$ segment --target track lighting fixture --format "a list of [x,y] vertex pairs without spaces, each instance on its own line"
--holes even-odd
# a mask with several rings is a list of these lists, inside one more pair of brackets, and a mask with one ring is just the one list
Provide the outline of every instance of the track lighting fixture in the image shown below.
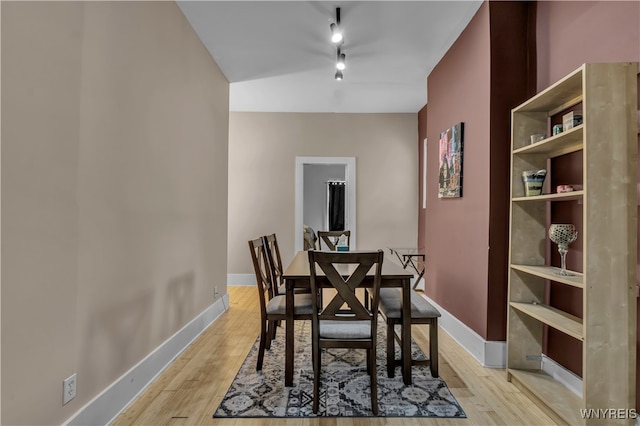
[[338,26],[334,23],[332,23],[331,25],[330,23],[331,35],[331,41],[334,43],[339,43],[343,40],[343,36],[342,32]]
[[331,36],[331,41],[336,44],[342,42],[343,40],[343,35],[342,30],[340,26],[340,8],[336,8],[336,22],[330,24]]
[[336,17],[335,22],[330,24],[331,36],[331,41],[336,44],[336,65],[337,71],[335,74],[335,80],[343,80],[343,71],[346,67],[346,55],[342,52],[341,48],[344,42],[344,36],[343,38],[342,28],[340,24],[340,8],[336,8]]
[[337,57],[336,68],[341,71],[345,69],[346,67],[346,56],[343,52],[342,54],[340,47],[338,47],[337,50]]

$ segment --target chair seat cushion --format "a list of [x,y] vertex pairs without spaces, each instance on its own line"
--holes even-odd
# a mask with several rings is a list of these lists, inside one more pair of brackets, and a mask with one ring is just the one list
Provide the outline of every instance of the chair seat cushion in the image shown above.
[[[398,319],[401,318],[402,300],[402,290],[398,288],[385,288],[380,290],[380,303],[379,308],[383,315],[388,318]],[[411,292],[411,318],[435,318],[441,316],[440,312],[419,294],[413,290]]]
[[[312,315],[313,311],[311,294],[294,294],[294,315]],[[286,296],[282,295],[273,297],[267,304],[266,309],[267,314],[286,315]]]
[[345,321],[323,320],[319,320],[319,329],[318,329],[320,338],[329,339],[371,339],[371,321],[366,320],[358,321]]

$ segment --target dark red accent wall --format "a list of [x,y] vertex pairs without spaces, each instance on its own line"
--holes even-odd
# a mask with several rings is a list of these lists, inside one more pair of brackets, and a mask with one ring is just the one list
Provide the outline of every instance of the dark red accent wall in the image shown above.
[[[549,1],[530,3],[497,1],[484,3],[468,26],[427,79],[429,104],[419,112],[419,152],[422,160],[422,140],[428,136],[427,185],[427,209],[420,209],[418,246],[425,248],[427,255],[426,293],[486,340],[505,340],[507,250],[505,228],[508,218],[508,189],[510,116],[505,113],[515,105],[560,79],[586,62],[640,61],[640,2],[612,1]],[[437,198],[439,133],[461,121],[465,123],[463,198],[442,200]],[[547,340],[547,354],[572,371],[581,370],[580,346],[562,334],[550,333]],[[549,292],[551,302],[579,315],[582,308],[578,294],[552,287]],[[638,350],[640,355],[640,316],[638,316]],[[640,385],[640,362],[638,362],[636,383]],[[640,391],[638,389],[636,407],[640,407]],[[568,162],[581,160],[567,158]],[[551,212],[560,215],[569,213]]]
[[547,87],[579,67],[582,63],[597,62],[615,62],[636,61],[640,60],[640,2],[636,1],[540,1],[537,7],[537,55],[538,91]]
[[[420,234],[427,253],[427,294],[486,340],[506,340],[506,320],[509,162],[510,144],[510,109],[527,99],[532,75],[531,40],[528,30],[531,17],[529,2],[492,2],[483,4],[468,26],[428,78],[428,127],[424,116],[419,115],[421,126],[428,128],[427,201],[424,232]],[[438,144],[440,133],[459,122],[464,122],[463,197],[455,199],[438,199],[437,192],[439,151]]]
[[489,231],[487,340],[498,341],[506,339],[507,300],[508,278],[508,241],[510,160],[511,146],[511,110],[532,95],[535,79],[535,2],[500,2],[489,2],[490,18],[490,64],[491,68],[490,85],[490,140]]
[[[488,301],[487,296],[489,197],[490,50],[489,29],[489,7],[484,3],[468,26],[428,77],[428,118],[427,201],[425,231],[425,245],[427,257],[426,293],[445,309],[486,339]],[[464,122],[463,171],[463,194],[462,198],[438,199],[439,140],[440,133],[460,122]]]
[[[614,1],[552,2],[538,2],[537,21],[537,90],[542,90],[576,69],[583,63],[596,62],[613,62],[640,61],[640,2]],[[569,369],[579,374],[581,370],[581,346],[578,342],[560,333],[549,331],[546,344],[546,353],[552,358]],[[581,293],[559,285],[550,287],[549,296],[550,304],[582,316]],[[636,407],[640,407],[640,358],[636,358]],[[566,162],[563,169],[570,170],[573,162],[582,162],[581,156],[560,160]],[[568,216],[578,220],[579,212],[555,211],[553,215]],[[637,353],[640,353],[640,315],[638,321]],[[574,265],[579,271],[582,265]],[[579,258],[571,260],[577,262]]]

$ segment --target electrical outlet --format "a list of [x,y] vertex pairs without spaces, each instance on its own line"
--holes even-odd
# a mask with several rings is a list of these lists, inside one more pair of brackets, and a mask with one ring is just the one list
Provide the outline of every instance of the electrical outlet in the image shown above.
[[65,405],[70,401],[76,396],[76,390],[77,374],[75,373],[63,381],[63,405]]
[[217,286],[214,286],[214,298],[218,298],[219,297],[219,293],[218,288]]

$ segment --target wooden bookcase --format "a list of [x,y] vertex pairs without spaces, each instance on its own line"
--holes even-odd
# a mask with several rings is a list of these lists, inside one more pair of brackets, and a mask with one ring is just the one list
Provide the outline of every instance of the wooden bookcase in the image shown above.
[[[512,142],[509,265],[507,378],[563,421],[570,424],[634,424],[634,419],[583,419],[581,409],[635,409],[636,320],[637,204],[637,63],[584,64],[555,84],[512,110]],[[551,209],[554,203],[582,203],[581,248],[571,244],[568,248],[582,253],[582,271],[575,271],[573,276],[557,276],[558,267],[549,265],[549,250],[557,250],[557,245],[547,243]],[[543,335],[547,326],[582,342],[582,397],[577,395],[542,371]],[[522,175],[525,170],[548,169],[547,181],[553,173],[551,159],[582,150],[582,190],[555,194],[555,187],[538,196],[525,196]],[[551,282],[581,289],[583,314],[580,318],[549,305],[544,294]],[[548,134],[549,118],[580,104],[584,123],[554,136]],[[540,142],[530,144],[530,136],[545,130],[548,136]]]

